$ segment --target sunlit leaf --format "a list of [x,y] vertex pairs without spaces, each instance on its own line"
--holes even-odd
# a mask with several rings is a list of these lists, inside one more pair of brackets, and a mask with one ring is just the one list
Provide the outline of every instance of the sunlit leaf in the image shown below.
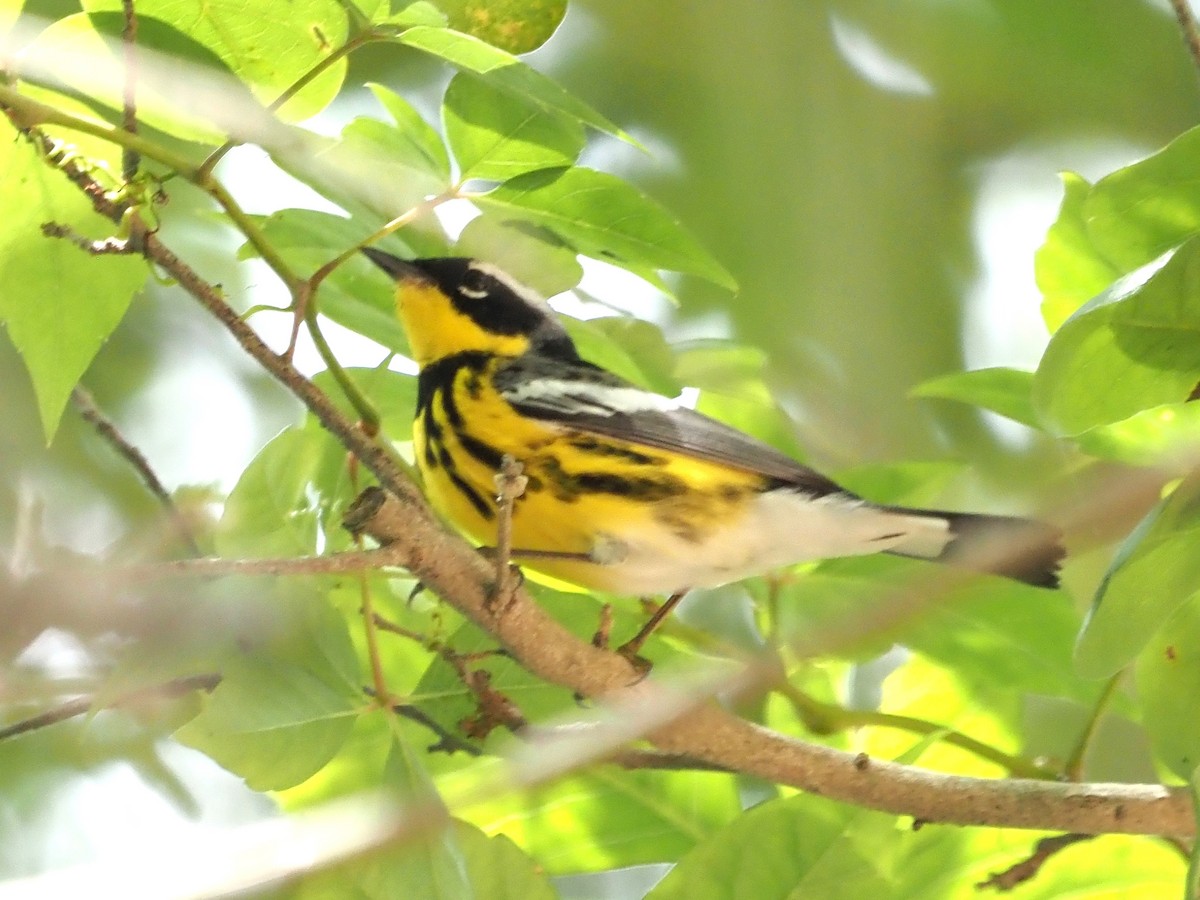
[[[302,76],[321,63],[346,40],[348,27],[345,12],[336,0],[294,0],[285,5],[269,0],[208,0],[201,5],[171,0],[139,0],[137,7],[140,23],[157,19],[212,51],[264,104],[272,102]],[[286,119],[297,120],[309,117],[324,108],[340,89],[347,65],[344,57],[328,66],[283,106],[279,113]],[[122,8],[120,0],[85,0],[86,13],[119,13]]]
[[1143,720],[1159,759],[1181,778],[1189,779],[1200,764],[1200,721],[1195,714],[1196,699],[1200,692],[1200,606],[1194,597],[1169,616],[1138,655],[1135,671],[1138,694],[1143,712]]
[[566,0],[437,0],[437,6],[448,15],[450,27],[478,38],[513,54],[521,54],[534,50],[548,40],[563,19],[567,5]]
[[0,318],[32,379],[46,442],[52,441],[72,390],[123,317],[135,293],[149,274],[144,263],[134,256],[90,256],[66,240],[44,237],[40,225],[54,221],[96,240],[114,235],[115,224],[95,214],[86,198],[34,151],[30,144],[11,135],[0,143],[0,162],[8,187],[0,201],[4,211],[0,228]]
[[1033,401],[1042,422],[1062,434],[1075,434],[1128,417],[1157,405],[1185,401],[1196,385],[1200,335],[1195,323],[1200,320],[1200,239],[1192,239],[1167,259],[1158,260],[1117,284],[1079,310],[1053,337],[1034,377]]
[[584,145],[584,130],[577,120],[547,110],[522,97],[500,89],[473,75],[460,73],[452,80],[445,93],[443,104],[443,117],[447,138],[460,168],[460,178],[502,181],[535,170],[572,165]]
[[[820,797],[804,795],[760,804],[718,832],[682,859],[647,896],[647,900],[801,896],[822,897],[890,897],[888,872],[903,843],[899,832],[886,823],[888,817],[876,816]],[[745,863],[750,857],[757,861],[753,866]]]
[[1053,332],[1082,305],[1102,292],[1122,273],[1107,260],[1100,256],[1088,235],[1084,209],[1091,185],[1079,176],[1069,172],[1063,174],[1064,196],[1057,220],[1048,231],[1045,242],[1035,255],[1035,272],[1038,285],[1043,295],[1042,314],[1049,330]]
[[551,79],[506,52],[469,35],[448,29],[417,25],[402,32],[396,38],[399,42],[437,57],[464,71],[486,76],[489,83],[498,88],[525,97],[547,110],[560,112],[587,126],[626,140],[628,136],[614,124]]

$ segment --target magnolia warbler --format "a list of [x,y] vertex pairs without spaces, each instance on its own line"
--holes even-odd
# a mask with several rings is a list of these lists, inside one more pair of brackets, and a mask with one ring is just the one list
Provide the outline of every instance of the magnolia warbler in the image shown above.
[[[508,456],[520,463],[524,489],[510,508],[512,558],[531,560],[534,569],[583,587],[630,595],[678,595],[689,589],[717,586],[799,562],[882,552],[962,564],[1044,587],[1057,587],[1057,568],[1063,553],[1056,528],[1026,519],[903,508],[869,503],[767,444],[581,359],[571,338],[543,298],[492,264],[467,258],[402,259],[368,247],[364,253],[397,283],[397,307],[419,369],[414,435],[416,458],[430,501],[440,514],[480,545],[495,546],[498,526],[497,474]],[[969,550],[985,540],[1002,546],[983,559]]]

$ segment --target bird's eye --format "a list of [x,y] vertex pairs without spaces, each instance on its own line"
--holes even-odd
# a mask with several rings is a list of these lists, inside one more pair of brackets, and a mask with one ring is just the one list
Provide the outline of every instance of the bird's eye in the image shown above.
[[481,299],[488,296],[490,287],[488,274],[475,269],[468,269],[464,274],[459,287],[460,294],[473,299]]

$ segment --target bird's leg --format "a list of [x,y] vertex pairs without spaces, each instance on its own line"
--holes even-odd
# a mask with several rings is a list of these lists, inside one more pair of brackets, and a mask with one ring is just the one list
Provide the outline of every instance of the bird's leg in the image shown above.
[[643,644],[671,613],[688,591],[684,590],[672,594],[651,616],[633,638],[617,648],[617,652],[637,665],[646,663],[638,655]]
[[[523,495],[528,483],[528,478],[522,474],[523,465],[508,453],[502,457],[500,470],[495,477],[497,508],[497,541],[495,549],[496,577],[492,597],[492,603],[509,596],[514,568],[509,565],[512,552],[512,521],[516,499]],[[520,571],[514,573],[520,578]]]

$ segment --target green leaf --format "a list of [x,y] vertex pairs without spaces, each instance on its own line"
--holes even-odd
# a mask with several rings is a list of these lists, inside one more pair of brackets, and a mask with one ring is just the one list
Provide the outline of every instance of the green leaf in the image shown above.
[[481,208],[524,219],[550,230],[581,253],[630,269],[663,269],[694,274],[734,291],[736,284],[730,275],[664,208],[616,176],[584,168],[536,171],[510,180],[491,191],[473,198]]
[[1181,778],[1190,779],[1200,763],[1200,717],[1195,716],[1196,699],[1200,694],[1200,603],[1193,597],[1173,613],[1153,636],[1138,656],[1135,669],[1138,695],[1143,711],[1142,719],[1159,759]]
[[215,538],[218,555],[233,557],[286,557],[315,554],[318,548],[318,530],[325,516],[328,499],[313,488],[315,484],[349,484],[345,468],[345,451],[326,432],[313,429],[290,428],[283,431],[264,447],[246,469],[228,497]]
[[1122,273],[1107,260],[1099,255],[1088,234],[1084,211],[1087,198],[1092,186],[1078,175],[1068,172],[1063,174],[1064,196],[1056,222],[1049,229],[1045,242],[1035,254],[1035,277],[1043,296],[1042,313],[1049,330],[1053,333],[1083,304],[1103,291]]
[[510,54],[469,35],[451,29],[417,26],[401,32],[396,39],[401,43],[444,60],[460,70],[486,76],[489,83],[510,93],[525,97],[544,109],[562,113],[585,125],[635,144],[627,134],[603,116],[555,82]]
[[566,11],[566,0],[437,0],[437,7],[447,14],[449,27],[473,36],[513,54],[530,52],[545,43],[561,23]]
[[759,438],[797,459],[803,459],[806,455],[797,438],[795,425],[790,416],[779,404],[766,382],[767,357],[760,349],[719,339],[690,341],[676,348],[675,378],[683,384],[701,389],[696,410]]
[[455,254],[492,262],[546,298],[576,287],[584,272],[574,250],[564,245],[549,232],[521,221],[506,221],[494,216],[480,215],[471,220],[459,235],[455,248]]
[[[123,67],[119,59],[119,38],[124,21],[120,12],[97,12],[90,15],[81,13],[59,19],[41,31],[27,49],[33,58],[49,60],[96,60],[95,64],[72,64],[56,67],[56,75],[67,90],[78,95],[94,107],[106,108],[110,119],[115,119],[123,103]],[[257,105],[248,88],[236,79],[218,56],[186,34],[155,18],[139,19],[138,47],[157,52],[195,77],[221,84],[222,102],[232,106]],[[225,140],[225,131],[213,122],[215,111],[203,109],[194,103],[180,103],[176,83],[172,78],[142,78],[137,89],[139,123],[186,140],[214,144]],[[62,101],[52,96],[45,99],[57,108]],[[88,117],[95,118],[95,108]]]
[[1082,308],[1056,332],[1034,376],[1033,402],[1042,422],[1062,434],[1076,435],[1090,428],[1125,419],[1145,409],[1187,399],[1197,382],[1196,358],[1200,358],[1200,237],[1183,244],[1165,263],[1159,260],[1120,281]]
[[636,384],[670,397],[677,395],[683,385],[672,375],[675,363],[673,352],[658,326],[627,316],[608,316],[582,321],[569,319],[564,322],[583,359],[621,375]]
[[291,663],[247,657],[227,664],[221,684],[204,700],[202,712],[175,735],[183,742],[206,753],[225,768],[241,776],[254,790],[276,790],[293,786],[314,775],[335,754],[350,731],[356,711],[344,692],[335,690],[301,666]]
[[911,397],[937,398],[961,401],[986,409],[1033,428],[1039,427],[1031,398],[1034,373],[1003,367],[996,367],[966,372],[953,373],[928,380],[909,391]]
[[449,165],[444,148],[431,128],[397,96],[376,88],[375,93],[397,120],[396,126],[367,116],[355,118],[343,130],[339,138],[331,139],[296,128],[289,130],[289,139],[270,148],[274,161],[287,172],[366,223],[393,219],[429,197],[446,191],[449,186]]
[[32,379],[46,442],[52,442],[69,396],[95,356],[122,319],[134,293],[142,286],[148,272],[144,261],[132,256],[90,256],[67,240],[46,238],[40,231],[42,223],[57,222],[95,239],[111,236],[116,226],[94,212],[84,196],[25,142],[10,135],[0,143],[0,169],[4,170],[7,187],[0,202],[0,318]]
[[756,898],[813,897],[892,897],[885,874],[902,845],[898,830],[879,826],[890,817],[862,813],[854,808],[814,796],[801,796],[767,802],[750,810],[687,854],[647,896],[647,900]]
[[461,180],[476,179],[503,181],[529,171],[572,165],[584,146],[584,130],[577,120],[541,107],[524,97],[511,94],[473,75],[460,72],[450,83],[444,96],[442,112],[446,136],[458,163]]
[[[345,369],[346,373],[375,406],[380,415],[380,423],[383,430],[393,440],[411,440],[411,430],[417,394],[417,377],[383,368],[364,368],[352,367]],[[313,381],[330,399],[337,408],[350,418],[357,415],[330,372],[326,370],[314,376]],[[308,419],[316,426],[315,417],[310,413]]]
[[1161,624],[1200,589],[1200,557],[1194,552],[1200,532],[1200,476],[1189,476],[1136,527],[1120,548],[1096,594],[1076,648],[1076,667],[1085,677],[1100,678],[1114,674],[1134,659]]
[[[365,256],[358,254],[345,262],[323,281],[316,296],[319,312],[333,321],[400,353],[408,353],[407,338],[395,312],[394,287]],[[357,220],[307,209],[283,209],[259,221],[262,233],[291,266],[301,273],[312,273],[337,253],[364,240],[371,232]],[[407,257],[413,255],[412,249],[393,236],[377,245],[382,249]],[[247,258],[256,254],[252,245],[246,242],[239,251],[240,258]]]
[[1200,128],[1192,128],[1173,140],[1159,152],[1105,176],[1091,189],[1085,207],[1088,234],[1102,257],[1108,260],[1122,273],[1131,271],[1155,259],[1200,231],[1200,185],[1194,177],[1200,162]]
[[818,568],[775,588],[781,634],[820,648],[823,634],[837,640],[838,653],[861,659],[874,655],[898,642],[978,683],[1002,682],[1010,687],[1086,700],[1094,697],[1099,685],[1081,678],[1072,665],[1072,649],[1080,621],[1072,602],[1064,593],[1039,589],[995,576],[981,575],[960,586],[938,592],[936,603],[921,603],[908,615],[897,615],[897,603],[903,600],[904,586],[934,573],[934,563],[879,555],[823,561]]
[[[442,182],[448,182],[451,174],[449,157],[441,135],[432,127],[408,101],[384,85],[371,83],[367,86],[392,118],[398,134],[394,140],[411,145],[412,150],[423,158],[424,166],[414,164],[413,169],[426,171]],[[401,150],[406,159],[411,156],[409,150]]]
[[[345,12],[337,0],[293,0],[285,5],[271,0],[207,0],[201,5],[175,0],[138,0],[139,33],[145,21],[157,19],[212,51],[265,105],[274,101],[284,90],[321,63],[346,40],[349,28]],[[344,57],[330,65],[283,105],[278,114],[284,119],[294,121],[310,117],[325,108],[339,91],[347,68]],[[85,0],[83,6],[87,13],[121,13],[121,0]],[[179,77],[163,72],[162,81]]]

